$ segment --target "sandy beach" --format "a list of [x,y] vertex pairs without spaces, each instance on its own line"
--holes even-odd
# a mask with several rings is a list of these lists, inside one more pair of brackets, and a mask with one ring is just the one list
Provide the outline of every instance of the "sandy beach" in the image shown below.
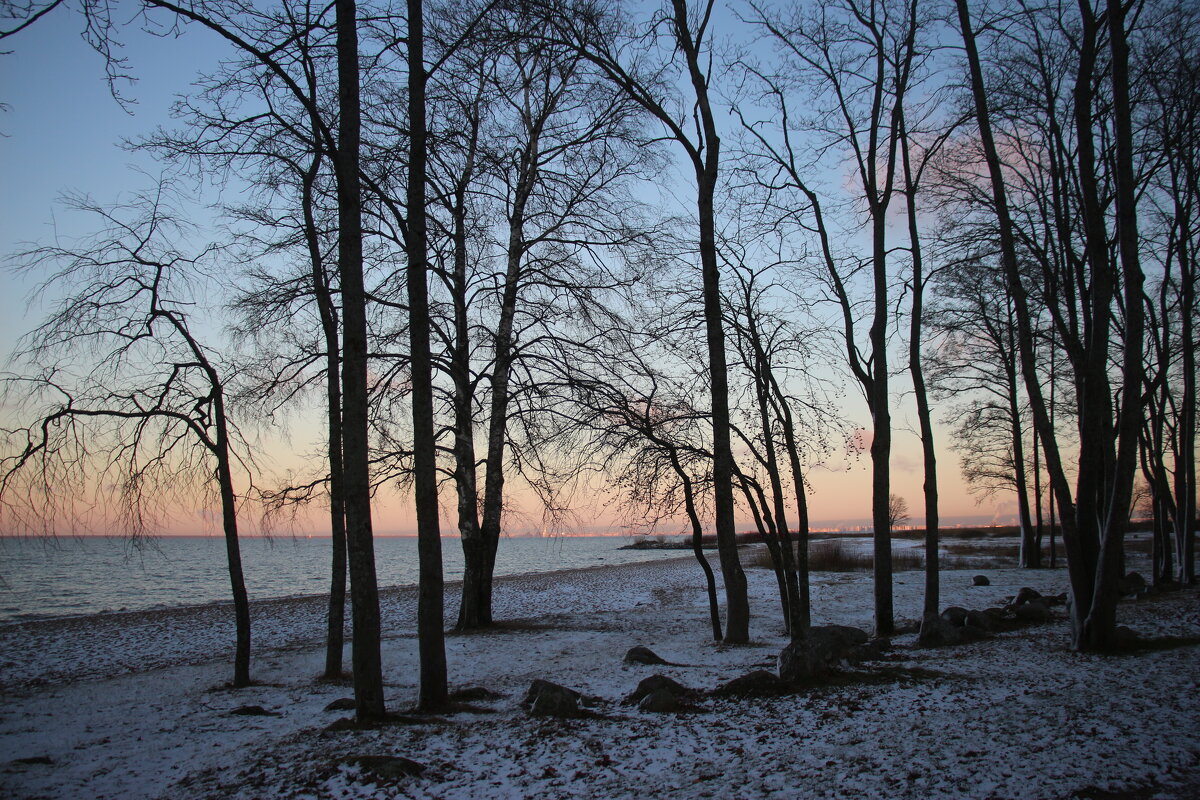
[[[254,687],[233,691],[223,688],[231,673],[232,619],[224,605],[27,622],[0,627],[0,796],[16,798],[684,798],[927,797],[952,798],[1195,797],[1200,773],[1200,660],[1196,644],[1111,656],[1073,654],[1061,607],[1052,622],[954,648],[917,649],[912,634],[897,636],[883,662],[859,668],[854,678],[774,699],[703,697],[691,713],[653,714],[619,702],[644,678],[657,673],[706,691],[756,669],[773,669],[785,643],[772,573],[748,568],[754,615],[750,645],[729,648],[711,641],[700,571],[689,556],[666,561],[505,578],[496,587],[497,630],[447,637],[451,688],[486,687],[498,697],[476,702],[477,710],[369,731],[325,731],[347,712],[323,710],[330,702],[350,695],[348,687],[319,682],[324,608],[322,598],[290,598],[254,604]],[[415,591],[403,588],[383,592],[384,662],[391,708],[404,711],[416,699]],[[1066,571],[1001,569],[943,571],[943,605],[994,606],[1027,586],[1048,595],[1066,591]],[[1200,595],[1189,589],[1121,604],[1119,619],[1143,636],[1200,637]],[[870,575],[859,572],[813,575],[813,621],[871,628]],[[532,718],[520,703],[532,679],[550,680],[596,698],[591,719]],[[418,777],[384,777],[354,762],[365,755],[402,755],[426,768]],[[895,577],[897,619],[912,620],[920,613],[922,575],[908,571]],[[643,644],[679,667],[623,664],[625,651]],[[265,717],[230,714],[243,706],[261,706]],[[446,593],[450,621],[458,600],[453,585]],[[990,586],[971,585],[978,571],[989,576]]]

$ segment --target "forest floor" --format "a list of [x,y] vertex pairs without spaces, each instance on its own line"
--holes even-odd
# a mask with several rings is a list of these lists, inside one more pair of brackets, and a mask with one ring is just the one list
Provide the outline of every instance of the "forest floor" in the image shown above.
[[[693,560],[685,559],[503,579],[497,584],[496,613],[505,623],[488,632],[446,637],[451,688],[484,687],[497,695],[460,712],[367,730],[327,730],[350,712],[324,710],[330,702],[351,695],[348,686],[319,681],[323,606],[319,597],[255,603],[255,686],[230,691],[230,611],[225,605],[0,625],[0,798],[668,798],[1199,798],[1200,781],[1200,596],[1195,587],[1121,603],[1118,620],[1144,637],[1176,637],[1171,645],[1110,656],[1074,653],[1061,606],[1051,622],[952,648],[918,649],[913,634],[894,636],[890,653],[821,686],[774,698],[702,698],[691,713],[653,714],[619,702],[644,678],[657,673],[706,691],[756,669],[773,669],[785,643],[774,576],[769,570],[747,569],[753,613],[751,644],[727,647],[712,641],[700,571]],[[992,568],[942,571],[942,604],[977,609],[1000,604],[1026,585],[1048,596],[1066,591],[1066,571]],[[415,592],[396,588],[383,593],[384,662],[390,708],[401,712],[416,699]],[[870,573],[814,573],[812,591],[813,622],[872,627]],[[586,719],[532,717],[520,704],[532,680],[541,678],[597,698]],[[921,610],[922,573],[901,572],[894,584],[897,620],[912,621]],[[402,756],[425,767],[418,776],[403,776],[359,760],[365,756]],[[633,645],[645,645],[678,667],[623,663]],[[972,586],[975,573],[988,576],[990,586]],[[452,621],[456,602],[450,590],[446,617]],[[232,713],[256,705],[265,716]]]

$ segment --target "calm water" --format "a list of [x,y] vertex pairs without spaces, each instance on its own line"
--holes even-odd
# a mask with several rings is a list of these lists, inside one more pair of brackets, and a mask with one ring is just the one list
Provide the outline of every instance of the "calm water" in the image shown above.
[[[0,538],[0,621],[200,604],[229,599],[229,585],[222,537],[162,537],[136,549],[122,538],[83,537],[54,539]],[[241,545],[247,587],[252,599],[327,593],[330,539],[278,537],[271,539],[246,538]],[[561,538],[504,538],[499,545],[496,575],[506,575],[655,560],[686,555],[686,551],[620,550],[629,538],[592,536]],[[416,538],[378,538],[375,543],[379,585],[409,585],[417,583]],[[462,550],[457,539],[443,539],[444,570],[448,581],[462,577]]]

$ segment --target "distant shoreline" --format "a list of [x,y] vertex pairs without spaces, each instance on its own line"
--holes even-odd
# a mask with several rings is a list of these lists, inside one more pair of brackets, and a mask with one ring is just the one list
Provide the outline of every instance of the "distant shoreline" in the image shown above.
[[[1016,537],[1020,535],[1020,527],[1016,525],[941,527],[938,534],[958,538],[999,538]],[[685,535],[666,536],[662,535],[648,535],[618,549],[627,550],[689,550],[693,547],[691,536]],[[856,538],[867,538],[873,535],[871,531],[816,530],[809,533],[809,540]],[[923,539],[926,534],[925,528],[904,528],[891,531],[892,539]],[[746,531],[736,534],[736,540],[739,546],[764,543],[764,538],[756,531]],[[715,534],[705,534],[700,541],[703,549],[713,549],[717,546]],[[1044,535],[1049,535],[1050,528],[1047,524],[1043,529]],[[1061,526],[1055,525],[1055,533],[1061,533]]]

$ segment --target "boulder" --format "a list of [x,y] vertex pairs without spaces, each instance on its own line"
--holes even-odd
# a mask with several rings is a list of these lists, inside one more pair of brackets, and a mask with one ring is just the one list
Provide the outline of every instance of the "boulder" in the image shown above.
[[14,759],[9,763],[21,765],[43,765],[52,766],[55,762],[50,756],[42,755],[34,756],[22,757]]
[[715,696],[736,697],[763,697],[778,696],[787,693],[791,687],[772,672],[764,670],[758,670],[736,678],[718,687],[710,693]]
[[347,758],[344,762],[361,768],[365,771],[385,780],[395,780],[406,777],[418,776],[426,770],[425,766],[419,763],[400,756],[374,755]]
[[1040,599],[1032,599],[1017,606],[1013,609],[1017,619],[1028,624],[1038,624],[1048,622],[1052,619],[1052,614],[1046,603]]
[[623,659],[625,663],[630,664],[659,665],[669,665],[669,663],[645,646],[638,645],[628,650]]
[[970,625],[954,625],[943,617],[928,617],[923,624],[918,639],[918,644],[923,647],[936,647],[957,645],[973,642],[987,637],[987,633],[980,628]]
[[531,715],[541,717],[554,717],[567,718],[580,716],[579,704],[581,697],[580,693],[559,685],[536,678],[532,683],[522,704],[527,707]]
[[804,680],[828,672],[844,661],[860,661],[873,656],[863,650],[869,638],[865,631],[848,626],[829,625],[811,627],[802,639],[796,639],[789,643],[779,655],[779,677],[786,682]]
[[973,586],[990,586],[990,580],[984,575],[975,575],[972,580]]
[[985,611],[973,610],[968,610],[965,620],[965,625],[980,629],[981,630],[991,632],[997,630],[1000,626],[999,621],[990,614]]
[[643,712],[662,713],[678,712],[687,709],[685,705],[678,695],[666,689],[661,688],[651,692],[643,697],[638,704],[638,709]]
[[1118,593],[1123,596],[1137,596],[1147,591],[1147,584],[1144,578],[1138,572],[1130,572],[1118,581],[1117,586]]
[[1029,587],[1022,587],[1009,605],[1013,607],[1018,607],[1029,601],[1034,600],[1041,599],[1042,595],[1035,590]]
[[489,701],[504,698],[503,694],[496,692],[485,687],[477,686],[471,686],[458,689],[449,694],[449,698],[454,701],[467,702]]
[[258,705],[246,705],[235,708],[229,712],[230,715],[245,716],[280,716],[279,713],[270,711]]
[[991,628],[976,624],[976,626],[990,632],[1009,631],[1019,628],[1023,624],[1017,617],[1011,608],[991,607],[980,612],[990,620]]
[[649,695],[658,692],[666,692],[678,698],[689,698],[699,696],[697,690],[686,687],[669,677],[657,674],[641,680],[636,689],[622,701],[625,705],[631,705],[638,704]]
[[940,615],[941,619],[956,627],[961,627],[966,623],[968,612],[966,609],[955,606],[950,606],[943,610]]
[[1116,649],[1123,650],[1133,649],[1137,647],[1139,640],[1137,635],[1129,626],[1117,625],[1114,631],[1113,644]]
[[[880,660],[892,647],[890,640],[882,637],[871,639],[864,643],[853,646],[844,656],[844,660],[851,664],[857,664],[865,661]],[[919,626],[915,626],[914,633],[919,631]]]

